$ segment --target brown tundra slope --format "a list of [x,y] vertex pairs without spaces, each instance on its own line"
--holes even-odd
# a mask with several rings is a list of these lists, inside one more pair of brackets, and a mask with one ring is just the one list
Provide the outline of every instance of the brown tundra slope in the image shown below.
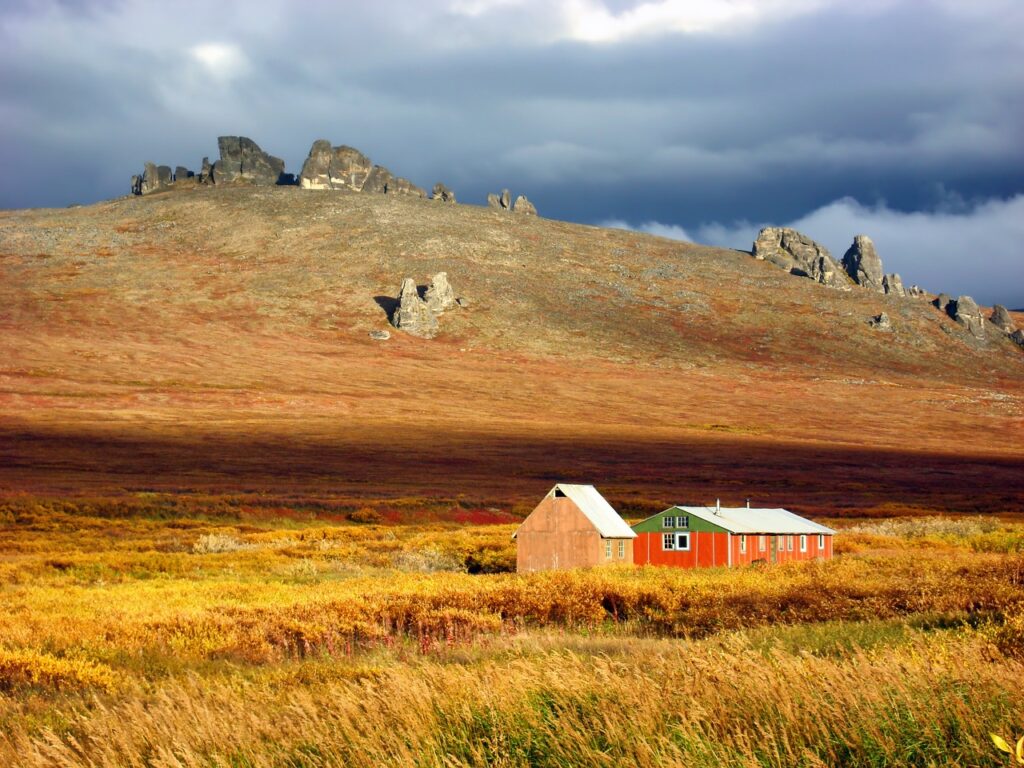
[[[490,504],[527,503],[557,479],[595,483],[619,502],[639,509],[670,501],[781,504],[820,515],[915,510],[1024,512],[1024,352],[996,332],[981,345],[926,301],[828,289],[739,252],[459,205],[381,195],[274,188],[190,188],[64,210],[0,212],[0,494],[113,496],[151,491],[304,501],[367,497],[441,497]],[[439,337],[426,341],[393,330],[388,341],[373,341],[368,332],[388,328],[387,311],[404,276],[423,284],[443,270],[468,306],[444,314]],[[892,320],[893,332],[874,331],[865,321],[883,310]]]

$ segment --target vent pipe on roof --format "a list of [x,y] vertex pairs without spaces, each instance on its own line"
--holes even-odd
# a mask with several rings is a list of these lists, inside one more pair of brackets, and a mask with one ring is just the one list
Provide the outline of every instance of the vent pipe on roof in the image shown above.
[[747,498],[746,501],[746,508],[749,509],[751,508],[750,499],[751,498]]
[[716,514],[720,514],[720,508],[721,510],[720,503],[720,498],[716,498],[716,507],[715,512]]

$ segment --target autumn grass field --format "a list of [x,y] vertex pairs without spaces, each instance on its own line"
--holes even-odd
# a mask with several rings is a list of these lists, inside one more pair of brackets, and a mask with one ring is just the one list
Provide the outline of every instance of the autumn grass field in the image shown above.
[[229,505],[188,517],[151,514],[161,499],[150,497],[147,516],[123,503],[15,499],[0,506],[0,582],[5,616],[0,625],[0,764],[26,766],[639,765],[1001,765],[988,734],[1024,735],[1019,681],[1024,673],[1024,522],[1010,517],[948,516],[842,521],[835,561],[727,570],[628,568],[516,575],[511,534],[516,524],[381,524],[381,511],[366,505],[328,522],[313,515],[241,515]]

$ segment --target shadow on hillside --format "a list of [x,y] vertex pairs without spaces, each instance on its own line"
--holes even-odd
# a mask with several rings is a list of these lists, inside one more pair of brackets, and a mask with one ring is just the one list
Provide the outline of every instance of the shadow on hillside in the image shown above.
[[399,301],[395,297],[380,295],[374,297],[374,300],[385,312],[389,321],[392,319],[399,306]]

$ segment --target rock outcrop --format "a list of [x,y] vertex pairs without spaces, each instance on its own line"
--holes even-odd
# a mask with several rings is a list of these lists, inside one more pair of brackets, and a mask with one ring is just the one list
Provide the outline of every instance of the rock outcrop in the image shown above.
[[176,182],[194,178],[195,174],[183,166],[176,166],[174,173],[174,181]]
[[518,195],[513,206],[513,211],[527,215],[537,215],[536,207],[529,201],[525,195]]
[[281,183],[284,172],[284,161],[262,151],[258,145],[247,137],[229,136],[222,136],[217,139],[220,158],[212,167],[212,178],[216,184],[229,183],[241,181],[256,185],[276,185]]
[[138,194],[144,195],[164,189],[172,182],[172,174],[169,166],[158,166],[151,162],[146,162],[144,168],[144,172],[137,184]]
[[903,286],[900,276],[895,273],[891,273],[884,276],[882,280],[882,284],[883,292],[888,295],[894,295],[902,297],[906,297],[906,292]]
[[512,206],[511,197],[511,192],[507,189],[503,189],[501,194],[489,193],[487,197],[488,206],[500,210],[511,210]]
[[1010,334],[1017,330],[1013,320],[1005,306],[996,304],[993,308],[993,311],[989,319],[991,323],[1005,333]]
[[849,288],[850,282],[847,275],[826,248],[799,232],[789,228],[765,227],[759,233],[751,251],[754,258],[767,261],[795,275],[804,276],[831,287],[844,289]]
[[986,334],[986,319],[975,301],[970,296],[961,296],[947,306],[947,311],[954,320],[976,338],[984,338]]
[[458,304],[453,289],[448,280],[447,272],[440,272],[433,277],[424,297],[428,308],[436,314],[440,314]]
[[1024,348],[1024,330],[1019,329],[1009,334],[1010,341],[1012,341],[1022,348]]
[[135,195],[142,195],[142,176],[136,175],[132,175],[130,183],[130,194]]
[[442,182],[438,182],[433,186],[432,195],[432,199],[442,202],[455,204],[457,202],[455,193]]
[[914,298],[919,298],[924,296],[928,293],[924,289],[919,286],[913,283],[907,290],[907,295]]
[[881,292],[886,292],[883,285],[884,275],[881,259],[878,255],[872,240],[867,235],[857,235],[852,244],[845,254],[842,261],[845,271],[854,282],[860,286]]
[[394,326],[409,334],[423,338],[433,338],[439,329],[436,314],[432,312],[427,303],[420,297],[415,280],[411,278],[405,278],[402,283],[398,299],[400,304],[395,311],[391,321]]
[[437,334],[439,327],[437,318],[445,312],[458,306],[464,306],[462,300],[457,298],[445,272],[440,272],[433,276],[422,299],[415,282],[412,278],[405,278],[402,283],[398,299],[399,303],[391,318],[392,325],[410,334],[424,338],[432,338]]
[[949,308],[951,301],[951,297],[944,293],[940,293],[932,302],[935,307],[944,312],[949,312]]
[[353,191],[386,194],[402,194],[425,198],[426,192],[405,178],[395,176],[384,166],[372,164],[369,158],[357,149],[344,145],[332,147],[329,141],[321,139],[314,142],[298,178],[298,185],[304,189],[348,189]]

